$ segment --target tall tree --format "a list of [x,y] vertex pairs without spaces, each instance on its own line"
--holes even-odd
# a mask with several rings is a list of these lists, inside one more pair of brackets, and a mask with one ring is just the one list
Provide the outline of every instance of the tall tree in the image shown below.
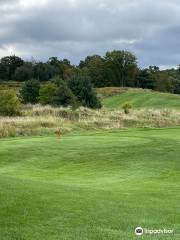
[[7,80],[13,80],[14,78],[14,76],[16,69],[24,64],[24,61],[19,57],[14,55],[12,56],[8,56],[1,58],[0,62],[0,66],[1,72],[2,74],[2,69],[4,69],[3,72],[4,70],[3,74],[3,78]]
[[33,66],[31,62],[25,62],[27,63],[23,63],[25,64],[17,68],[14,75],[14,79],[18,81],[25,81],[29,80],[33,78],[34,74]]
[[127,86],[130,81],[135,80],[135,77],[137,69],[137,61],[136,56],[131,53],[127,51],[115,51],[114,49],[114,51],[106,53],[105,58],[106,65],[105,66],[107,72],[107,76],[112,86],[120,86],[122,87]]
[[104,69],[105,63],[104,59],[100,56],[98,55],[94,55],[92,56],[87,56],[85,60],[80,62],[79,67],[81,69],[85,71],[90,76],[93,86],[98,87],[103,87],[108,85],[106,81],[105,73]]
[[59,73],[58,69],[54,66],[47,63],[40,62],[38,63],[34,66],[34,78],[35,78],[41,81],[47,81],[51,79],[53,77],[59,74]]
[[142,69],[141,71],[141,68],[138,72],[138,74],[136,78],[136,87],[138,87],[146,89],[155,89],[156,87],[156,83],[155,79],[152,74],[150,70],[146,68],[147,69]]

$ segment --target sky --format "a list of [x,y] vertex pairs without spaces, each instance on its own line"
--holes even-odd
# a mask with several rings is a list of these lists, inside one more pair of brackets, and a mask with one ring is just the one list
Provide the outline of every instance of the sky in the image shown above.
[[140,66],[145,67],[151,65],[157,65],[163,68],[174,67],[180,64],[180,0],[77,0],[0,0],[0,57],[7,55],[15,54],[25,59],[29,59],[33,58],[44,61],[53,56],[61,58],[68,58],[73,64],[77,64],[88,55],[99,54],[103,56],[107,51],[115,50],[126,50],[130,51],[136,55]]

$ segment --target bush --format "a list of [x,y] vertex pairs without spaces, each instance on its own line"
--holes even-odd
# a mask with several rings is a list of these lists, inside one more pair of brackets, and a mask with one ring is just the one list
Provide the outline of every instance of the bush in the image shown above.
[[60,86],[64,83],[64,80],[58,76],[54,76],[56,77],[51,78],[50,82],[51,80],[51,82],[59,87]]
[[7,91],[1,91],[0,96],[0,115],[6,116],[10,116],[19,115],[20,113],[21,107],[20,102],[17,96],[15,91],[11,90]]
[[129,110],[132,109],[132,104],[127,102],[128,103],[124,103],[122,107],[124,110],[125,114],[127,114],[131,111]]
[[47,105],[45,104],[53,105],[54,103],[54,98],[56,94],[58,87],[53,83],[48,83],[40,87],[39,96],[39,100],[42,105]]
[[57,76],[51,79],[51,83],[49,83],[43,86],[41,86],[39,94],[41,95],[39,97],[40,103],[44,105],[49,104],[53,106],[65,106],[63,107],[72,106],[74,109],[77,105],[78,107],[77,99],[74,95],[71,90],[63,80]]
[[68,84],[73,93],[77,98],[78,100],[83,106],[91,108],[101,108],[101,103],[99,99],[97,97],[96,93],[93,88],[90,79],[85,75],[76,75],[69,79]]
[[58,106],[62,106],[66,107],[69,106],[76,107],[77,103],[76,97],[75,97],[70,88],[69,89],[66,83],[61,83],[58,88],[53,99],[53,105]]
[[40,85],[39,81],[38,81],[34,79],[27,81],[23,84],[21,91],[20,89],[20,96],[23,103],[30,103],[34,104],[38,102],[39,94]]

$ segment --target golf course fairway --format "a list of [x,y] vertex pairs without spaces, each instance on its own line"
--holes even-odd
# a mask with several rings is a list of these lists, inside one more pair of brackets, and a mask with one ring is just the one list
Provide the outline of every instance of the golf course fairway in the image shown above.
[[[135,129],[123,130],[91,131],[67,134],[58,139],[57,136],[8,138],[0,140],[0,240],[118,240],[141,239],[180,239],[180,173],[180,128],[165,129]],[[154,235],[146,234],[139,237],[135,235],[134,231],[136,227],[151,229],[173,229],[173,234],[158,234]]]

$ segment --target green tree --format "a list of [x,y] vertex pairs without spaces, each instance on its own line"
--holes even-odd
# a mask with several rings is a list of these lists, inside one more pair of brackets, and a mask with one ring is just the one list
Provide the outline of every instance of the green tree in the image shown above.
[[15,72],[15,80],[22,81],[26,81],[32,79],[34,74],[33,69],[32,63],[25,63],[25,64],[17,68]]
[[174,91],[175,94],[180,94],[180,80],[176,79],[176,81]]
[[16,69],[24,64],[24,61],[19,57],[14,55],[12,56],[8,56],[1,58],[0,62],[1,68],[0,66],[1,70],[3,67],[4,71],[3,74],[3,78],[7,80],[13,80],[14,78],[14,76]]
[[57,89],[53,98],[53,105],[58,106],[63,106],[65,107],[69,106],[76,107],[77,103],[77,100],[75,96],[71,90],[67,85],[65,82],[62,82],[58,87],[58,89]]
[[114,86],[118,86],[122,87],[130,85],[132,85],[132,82],[135,81],[136,77],[137,69],[137,61],[136,56],[131,53],[132,52],[124,51],[115,51],[115,50],[111,52],[107,52],[105,56],[105,60],[106,78],[108,79],[109,85]]
[[80,62],[79,67],[79,68],[84,70],[90,76],[93,86],[98,87],[103,87],[108,85],[106,81],[105,72],[105,68],[104,64],[105,62],[103,58],[101,56],[97,55],[92,55],[94,56],[87,56],[85,60]]
[[136,78],[136,87],[138,87],[146,89],[153,89],[153,91],[156,87],[156,83],[155,79],[153,75],[149,69],[141,69],[143,70],[139,70],[138,73],[137,77]]
[[57,69],[57,74],[60,78],[64,80],[68,78],[70,74],[71,77],[73,71],[75,70],[74,65],[73,67],[68,59],[59,60],[57,57],[51,57],[50,59],[49,57],[48,64],[49,64]]
[[0,62],[0,80],[8,80],[8,74],[7,67],[3,64]]
[[61,77],[57,76],[54,77],[49,80],[54,84],[58,86],[58,87],[64,83],[64,81]]
[[93,88],[89,77],[85,75],[81,75],[77,74],[78,75],[74,75],[70,80],[69,78],[68,84],[73,93],[77,98],[78,100],[83,106],[91,108],[101,108],[101,103],[99,99],[97,97],[96,93]]
[[154,77],[156,82],[156,90],[163,92],[168,92],[173,93],[176,87],[176,79],[168,75],[166,72],[163,71],[159,72],[161,71],[154,73]]
[[17,96],[15,91],[11,90],[7,90],[9,91],[1,91],[0,102],[0,115],[9,116],[19,115],[21,110],[21,105],[19,100]]
[[20,91],[20,96],[22,100],[23,103],[30,103],[34,104],[38,102],[40,86],[40,84],[38,80],[32,79],[33,80],[29,80],[24,83],[21,90]]
[[34,67],[34,77],[40,81],[47,81],[51,79],[53,77],[59,74],[59,72],[57,68],[55,66],[51,65],[48,63],[38,62],[40,63],[36,63]]
[[56,84],[52,83],[48,83],[46,84],[41,86],[40,88],[39,95],[39,99],[40,103],[44,105],[48,104],[53,105],[54,103],[55,97],[57,94],[57,92],[58,88]]

